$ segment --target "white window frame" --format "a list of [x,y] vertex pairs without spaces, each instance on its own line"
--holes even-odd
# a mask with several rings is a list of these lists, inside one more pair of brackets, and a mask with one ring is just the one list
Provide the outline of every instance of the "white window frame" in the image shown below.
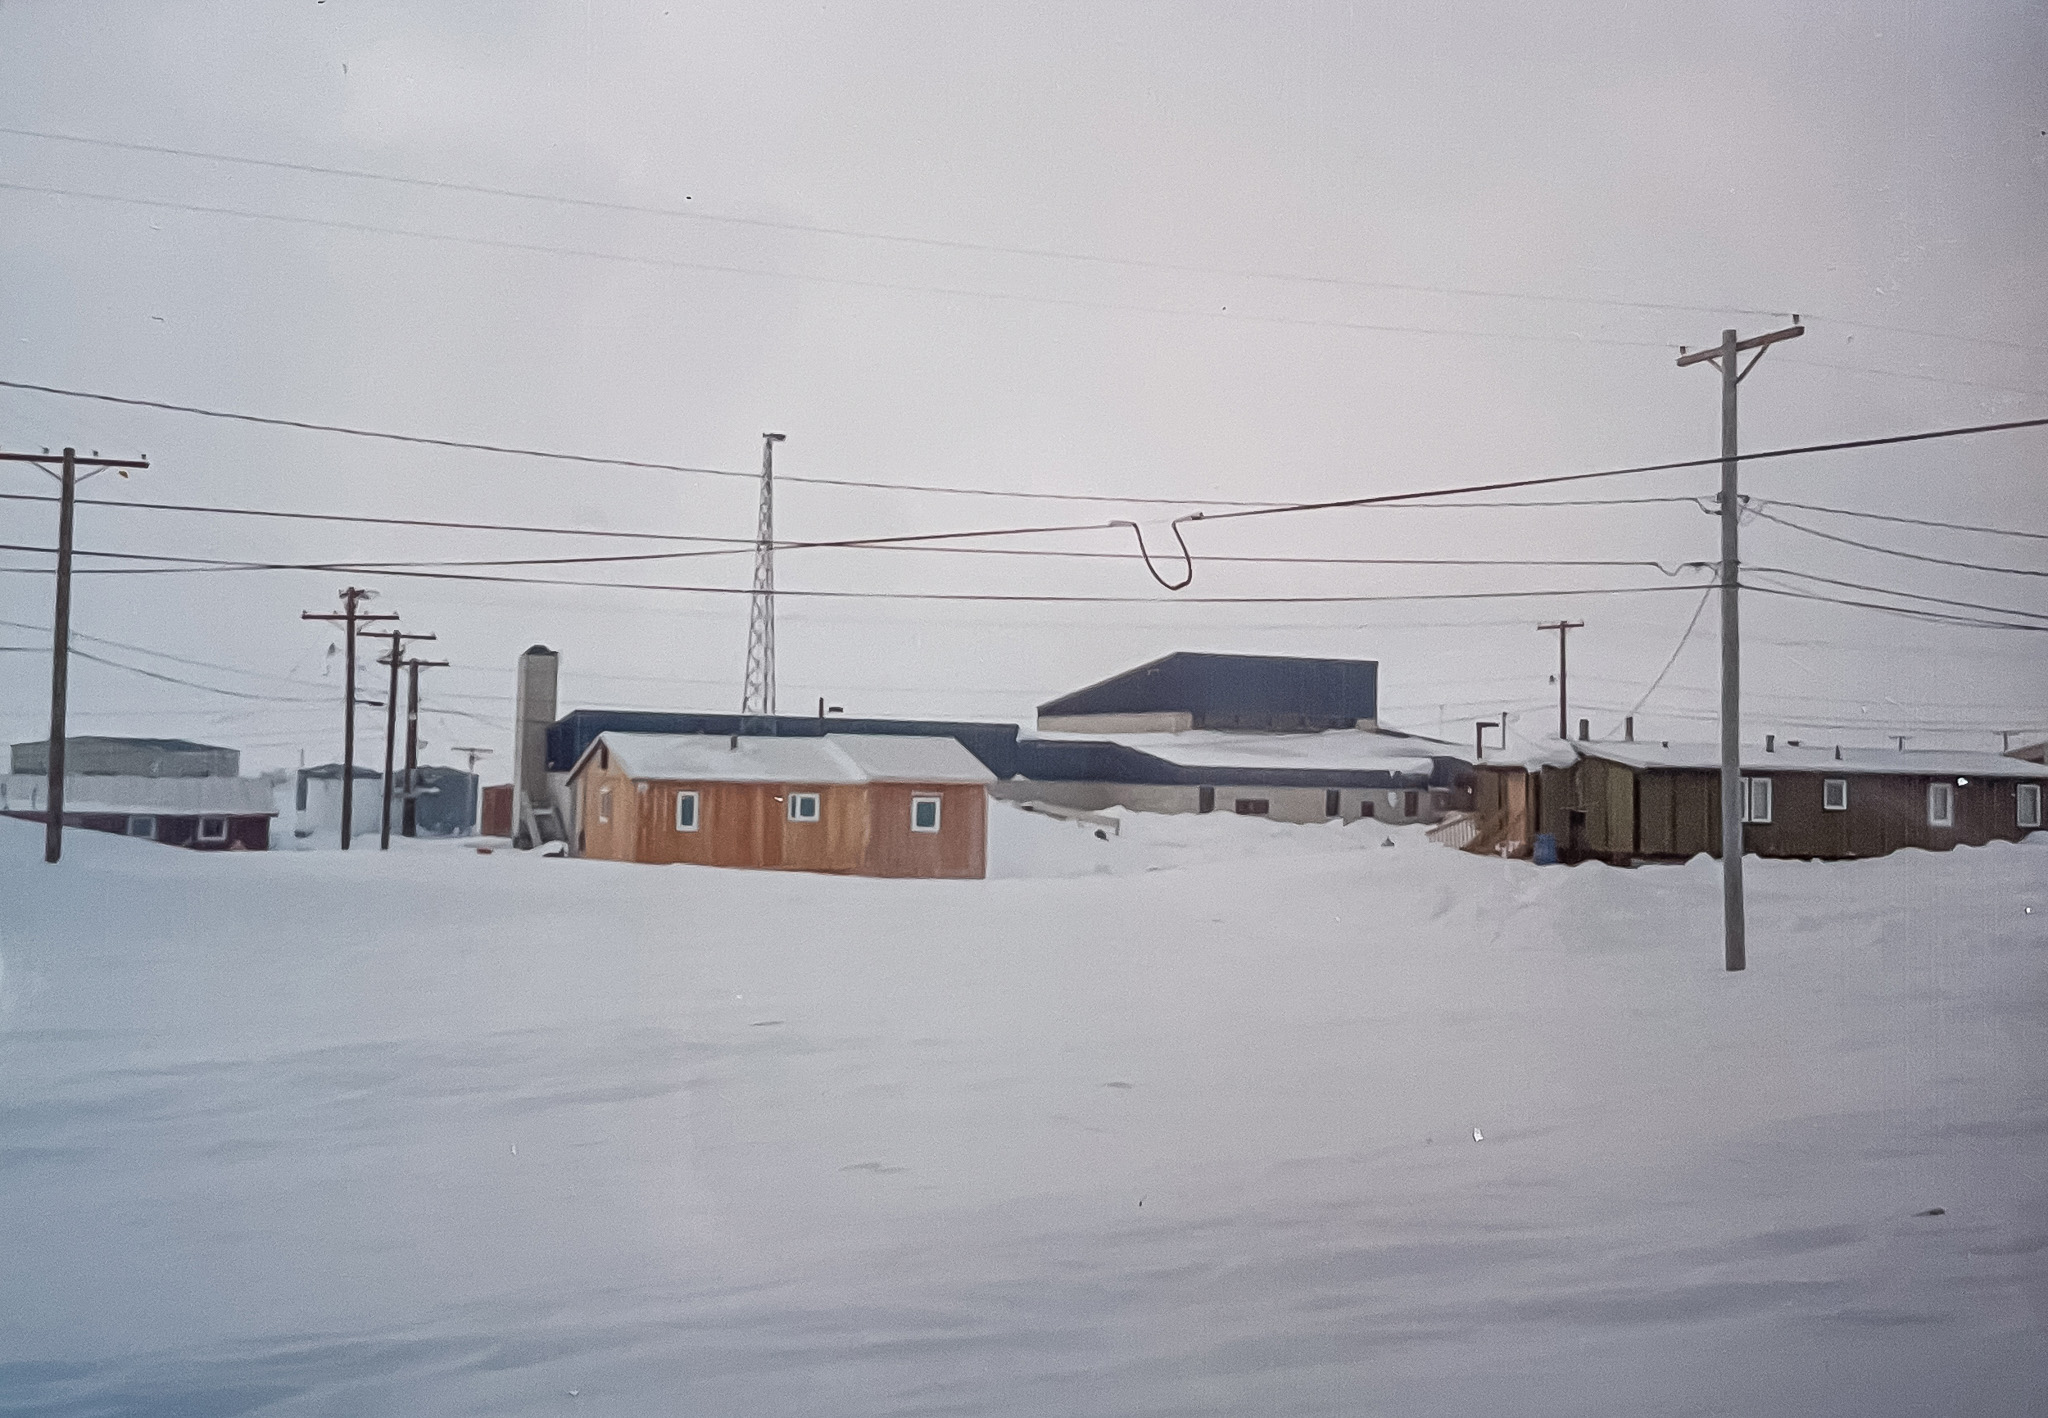
[[134,814],[128,818],[126,835],[136,838],[154,839],[156,835],[156,818],[152,815]]
[[[911,797],[911,829],[912,833],[936,834],[941,831],[942,815],[942,796],[930,794],[918,794]],[[932,809],[932,820],[930,826],[920,826],[918,820],[918,811],[921,805],[929,804]]]
[[1772,779],[1768,777],[1746,777],[1741,780],[1742,784],[1741,802],[1743,823],[1769,826],[1773,819],[1773,796]]
[[[821,811],[821,798],[817,792],[792,792],[787,795],[787,816],[789,821],[801,823],[814,823],[820,821]],[[806,805],[810,808],[808,814],[799,810]]]
[[611,819],[612,797],[611,787],[607,784],[599,787],[597,795],[597,820],[601,823],[609,823]]
[[[208,843],[215,843],[228,841],[229,827],[227,816],[200,816],[196,830],[196,840]],[[209,824],[217,825],[218,831],[210,833],[207,828]]]
[[1955,807],[1955,785],[1947,782],[1933,782],[1928,785],[1927,800],[1927,824],[1934,827],[1950,828],[1954,827]]
[[1823,810],[1832,812],[1849,810],[1849,786],[1847,778],[1830,778],[1823,781]]
[[2023,782],[2017,785],[2017,825],[2022,828],[2037,828],[2041,827],[2042,786],[2038,783]]
[[[700,794],[694,790],[681,790],[676,793],[674,809],[674,820],[675,830],[679,832],[694,832],[699,830],[702,817],[702,808]],[[689,803],[689,822],[684,821],[684,804]]]

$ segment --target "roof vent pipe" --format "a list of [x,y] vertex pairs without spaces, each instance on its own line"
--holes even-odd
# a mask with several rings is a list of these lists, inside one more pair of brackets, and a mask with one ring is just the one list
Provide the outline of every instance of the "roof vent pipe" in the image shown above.
[[1834,747],[1834,756],[1835,760],[1840,761],[1842,757],[1841,747],[1839,744]]
[[1765,748],[1767,752],[1775,752],[1775,734],[1767,734]]
[[1624,717],[1624,738],[1626,742],[1634,742],[1634,719],[1632,715]]
[[1579,720],[1579,728],[1578,737],[1582,742],[1590,739],[1590,721],[1584,717]]
[[738,746],[739,736],[736,733],[730,736],[729,748],[735,752]]

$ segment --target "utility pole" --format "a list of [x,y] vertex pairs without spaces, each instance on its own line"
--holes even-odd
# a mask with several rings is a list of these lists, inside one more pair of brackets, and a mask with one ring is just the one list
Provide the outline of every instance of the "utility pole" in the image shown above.
[[445,667],[451,662],[422,660],[412,657],[405,662],[408,672],[408,693],[405,770],[405,788],[402,800],[402,835],[407,838],[417,837],[417,815],[416,811],[418,754],[419,672],[422,668]]
[[1559,668],[1557,677],[1559,702],[1558,735],[1561,740],[1569,742],[1567,696],[1567,643],[1569,630],[1583,628],[1585,623],[1560,620],[1559,622],[1540,624],[1537,628],[1541,631],[1557,631],[1559,638]]
[[[492,755],[494,750],[488,747],[456,746],[451,751],[465,754],[467,761],[467,771],[472,777],[476,777],[476,765],[481,758]],[[470,808],[471,816],[466,830],[472,832],[478,829],[477,817],[481,809],[481,785],[479,779],[477,785],[478,790],[476,798],[471,801]]]
[[404,659],[404,645],[407,640],[432,640],[436,638],[432,633],[412,633],[395,630],[365,633],[391,640],[391,650],[376,662],[390,667],[389,688],[385,705],[387,716],[382,783],[382,806],[379,851],[387,851],[390,843],[392,822],[392,785],[397,727],[397,707],[400,669]]
[[[1743,814],[1740,753],[1739,545],[1737,386],[1772,344],[1805,334],[1796,314],[1790,327],[1742,340],[1734,329],[1724,330],[1719,346],[1688,353],[1681,346],[1680,367],[1705,362],[1716,364],[1722,378],[1722,487],[1720,496],[1721,684],[1720,722],[1721,774],[1721,834],[1724,918],[1724,965],[1730,973],[1746,969],[1746,931],[1743,886]],[[1754,350],[1749,362],[1738,369],[1739,355]]]
[[61,485],[55,597],[52,631],[50,726],[46,752],[46,806],[45,863],[55,864],[61,859],[67,736],[69,628],[76,489],[79,467],[89,468],[86,478],[112,467],[125,479],[129,469],[148,469],[147,459],[123,460],[100,458],[97,453],[81,459],[73,447],[65,447],[60,455],[61,473],[46,466],[53,458],[45,449],[41,454],[0,453],[0,462],[30,463],[59,480]]
[[349,586],[339,593],[345,609],[339,613],[320,613],[302,612],[302,620],[342,623],[346,628],[344,746],[341,798],[340,848],[350,849],[352,839],[354,784],[357,641],[360,623],[398,620],[397,614],[366,614],[358,609],[362,602],[375,596],[375,592]]
[[764,433],[755,562],[750,609],[750,618],[742,716],[773,715],[776,711],[774,544],[772,472],[774,445],[786,439],[784,433]]

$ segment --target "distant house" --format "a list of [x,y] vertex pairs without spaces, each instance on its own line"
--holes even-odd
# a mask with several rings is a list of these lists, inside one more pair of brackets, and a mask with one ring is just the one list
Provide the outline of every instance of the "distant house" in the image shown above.
[[799,738],[605,732],[587,746],[569,772],[575,850],[578,856],[645,863],[680,863],[896,877],[980,878],[985,875],[987,793],[993,775],[957,741],[946,737],[834,734]]
[[1110,808],[1167,813],[1230,812],[1294,822],[1349,821],[1434,822],[1450,809],[1470,806],[1469,761],[1447,743],[1379,728],[1376,661],[1181,652],[1147,663],[1039,706],[1036,733],[1018,738],[1015,777],[993,789],[998,797],[1082,810]]
[[[240,756],[238,750],[175,739],[94,736],[65,737],[65,774],[72,775],[154,778],[234,778],[240,774]],[[48,741],[32,741],[10,745],[10,773],[36,775],[48,773]]]
[[[201,850],[266,850],[270,844],[270,823],[277,813],[269,781],[240,777],[238,751],[176,739],[83,737],[65,739],[64,825]],[[48,820],[48,743],[39,741],[11,745],[9,775],[0,781],[0,815],[35,821]]]
[[[1992,752],[1831,748],[1771,742],[1742,751],[1744,851],[1761,856],[1834,859],[1875,857],[1910,846],[1936,850],[2020,838],[2042,826],[2042,794],[2048,767]],[[1551,834],[1562,860],[1657,861],[1720,853],[1720,771],[1717,745],[1578,741],[1568,746],[1552,743],[1541,758],[1479,764],[1476,809],[1479,832],[1468,849],[1526,854],[1537,833]]]

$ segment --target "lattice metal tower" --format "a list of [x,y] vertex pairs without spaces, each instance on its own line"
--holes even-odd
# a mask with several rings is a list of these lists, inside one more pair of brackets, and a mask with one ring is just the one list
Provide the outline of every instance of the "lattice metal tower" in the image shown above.
[[746,670],[741,713],[745,715],[773,715],[776,711],[773,489],[773,449],[786,435],[764,432],[763,453],[754,575],[752,588]]

